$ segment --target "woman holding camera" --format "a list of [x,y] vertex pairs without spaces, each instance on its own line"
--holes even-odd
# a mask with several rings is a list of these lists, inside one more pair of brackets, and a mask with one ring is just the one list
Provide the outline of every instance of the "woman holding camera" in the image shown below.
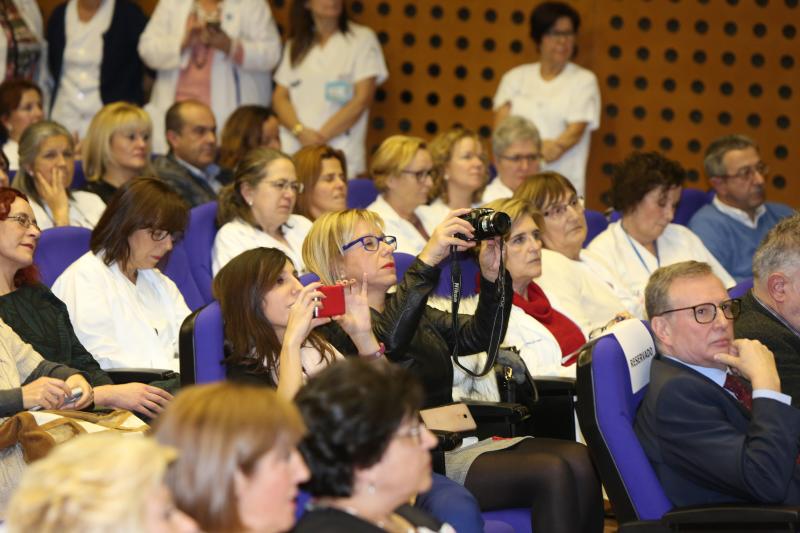
[[[438,265],[448,256],[451,245],[463,250],[476,247],[476,242],[462,240],[454,235],[474,236],[473,225],[461,218],[469,209],[454,210],[436,229],[422,251],[398,285],[392,255],[396,242],[384,233],[382,220],[361,209],[326,214],[316,220],[303,246],[304,259],[310,270],[318,274],[327,285],[342,277],[367,279],[367,299],[372,312],[373,330],[378,340],[384,343],[388,360],[406,367],[421,379],[425,395],[423,405],[427,407],[443,405],[452,402],[453,368],[450,356],[458,339],[462,355],[487,351],[492,333],[504,338],[505,331],[492,331],[492,323],[507,323],[512,301],[512,282],[507,273],[499,271],[500,255],[496,240],[487,241],[480,251],[481,291],[474,317],[458,316],[455,332],[451,314],[430,308],[426,304],[438,281]],[[484,510],[534,505],[533,524],[537,531],[596,531],[602,528],[602,507],[598,482],[585,447],[575,443],[536,438],[489,441],[448,456],[448,476],[464,484],[476,497]],[[353,351],[341,328],[326,325],[325,334],[340,351]],[[386,292],[395,284],[398,288],[392,295]]]

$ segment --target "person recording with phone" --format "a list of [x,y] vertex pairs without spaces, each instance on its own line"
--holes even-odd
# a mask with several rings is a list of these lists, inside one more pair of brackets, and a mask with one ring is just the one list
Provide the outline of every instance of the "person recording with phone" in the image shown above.
[[259,247],[240,254],[225,265],[218,273],[213,282],[213,292],[221,307],[224,324],[227,354],[226,363],[228,376],[231,380],[274,386],[281,396],[291,400],[307,378],[344,357],[314,329],[335,320],[352,340],[355,348],[352,353],[371,360],[382,360],[383,348],[373,334],[367,298],[367,279],[335,280],[336,284],[325,287],[319,281],[302,287],[292,261],[280,249]]

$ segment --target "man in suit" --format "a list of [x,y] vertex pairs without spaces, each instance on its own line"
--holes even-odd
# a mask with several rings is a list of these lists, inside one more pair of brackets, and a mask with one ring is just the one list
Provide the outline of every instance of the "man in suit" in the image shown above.
[[652,363],[650,384],[636,417],[635,431],[669,499],[678,506],[728,502],[749,502],[800,505],[800,467],[796,464],[800,443],[800,411],[790,405],[791,398],[781,392],[780,381],[771,352],[758,341],[733,338],[733,318],[739,313],[738,301],[731,301],[724,287],[706,263],[690,261],[659,268],[651,277],[646,289],[645,303],[659,355]]
[[800,407],[800,215],[796,214],[779,222],[768,234],[755,253],[753,263],[754,288],[742,298],[742,311],[734,326],[735,336],[756,339],[763,343],[773,352],[784,392],[791,395],[794,407]]
[[168,155],[157,157],[153,163],[154,169],[159,178],[171,185],[182,198],[192,207],[214,200],[227,178],[215,163],[217,154],[216,122],[212,110],[203,103],[191,99],[172,104],[165,116],[166,138],[170,148]]

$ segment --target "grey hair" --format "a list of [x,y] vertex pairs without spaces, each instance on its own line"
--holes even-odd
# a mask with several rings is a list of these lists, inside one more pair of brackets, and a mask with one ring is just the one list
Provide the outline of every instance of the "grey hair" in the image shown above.
[[529,140],[536,144],[537,150],[541,150],[541,139],[539,131],[531,121],[522,117],[513,115],[505,118],[495,129],[492,135],[492,148],[495,156],[499,156],[505,153],[509,146],[515,142]]
[[719,176],[723,176],[727,175],[727,170],[723,163],[723,159],[726,153],[733,150],[741,150],[752,147],[759,151],[758,146],[752,138],[742,134],[735,134],[731,135],[726,135],[715,140],[707,147],[704,157],[704,168],[706,173],[709,178]]
[[795,213],[794,215],[784,218],[769,231],[755,252],[753,259],[753,272],[755,280],[764,281],[772,274],[778,271],[792,269],[800,266],[800,213]]
[[672,284],[679,279],[703,277],[712,274],[712,270],[709,264],[696,261],[685,261],[659,268],[651,275],[645,290],[645,307],[648,321],[668,310],[671,303],[669,297],[669,290]]
[[54,137],[65,137],[71,150],[75,148],[73,136],[63,125],[53,121],[41,121],[26,128],[19,141],[19,170],[14,179],[12,186],[21,191],[40,204],[44,204],[35,186],[35,179],[29,170],[34,164],[43,143],[47,140]]

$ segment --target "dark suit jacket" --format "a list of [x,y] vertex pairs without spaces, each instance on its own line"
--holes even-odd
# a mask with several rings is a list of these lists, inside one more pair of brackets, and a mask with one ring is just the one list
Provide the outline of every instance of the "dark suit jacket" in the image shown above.
[[192,207],[194,207],[217,199],[217,195],[208,183],[200,177],[195,176],[185,167],[178,162],[172,154],[164,156],[159,156],[154,160],[153,165],[154,170],[157,176],[168,184]]
[[783,392],[792,396],[792,404],[796,407],[800,407],[800,338],[792,331],[777,319],[754,298],[751,290],[742,299],[742,306],[741,313],[734,325],[735,337],[759,340],[773,352],[781,382]]
[[754,398],[752,415],[727,391],[696,371],[669,359],[659,357],[652,362],[650,384],[636,417],[635,431],[669,499],[677,506],[683,506],[724,502],[745,502],[800,505],[800,468],[795,461],[800,449],[800,410],[772,399]]

